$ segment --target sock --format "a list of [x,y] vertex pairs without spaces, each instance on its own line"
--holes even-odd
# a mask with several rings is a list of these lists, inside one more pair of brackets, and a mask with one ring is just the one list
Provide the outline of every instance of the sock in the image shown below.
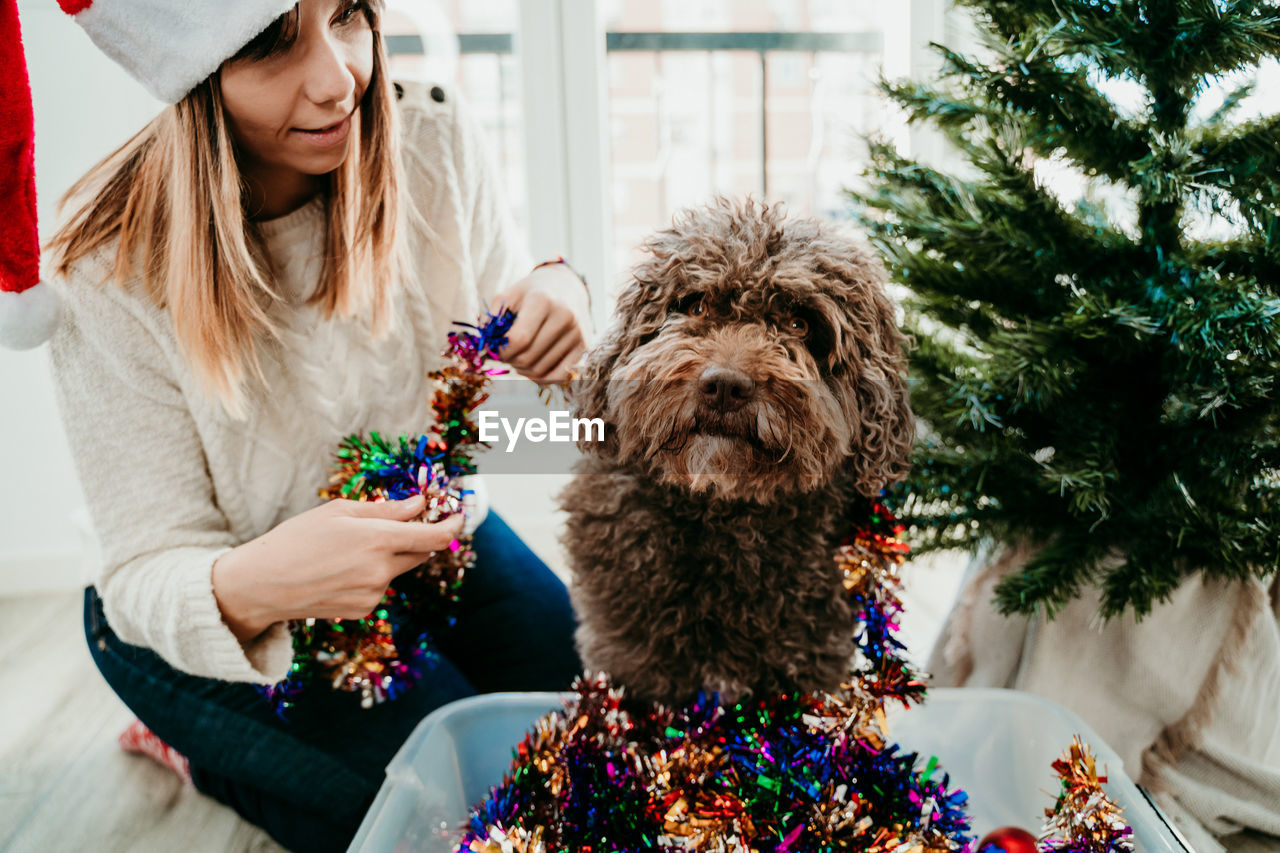
[[188,760],[157,736],[139,720],[135,719],[118,737],[118,742],[124,751],[144,755],[171,769],[180,776],[186,785],[192,784],[190,769]]

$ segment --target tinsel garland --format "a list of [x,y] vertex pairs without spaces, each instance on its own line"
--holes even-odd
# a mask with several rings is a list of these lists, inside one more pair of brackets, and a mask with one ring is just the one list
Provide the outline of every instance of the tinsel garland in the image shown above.
[[786,693],[723,706],[717,696],[703,696],[681,709],[631,701],[604,675],[579,680],[564,710],[542,717],[518,747],[510,773],[473,812],[457,850],[481,853],[609,853],[653,849],[746,853],[767,850],[789,853],[829,851],[961,851],[969,844],[965,792],[953,788],[933,757],[924,765],[889,742],[884,710],[889,700],[906,704],[923,699],[925,683],[911,668],[896,637],[901,606],[897,570],[907,554],[897,523],[878,502],[835,553],[835,565],[860,613],[861,665],[836,694]]
[[1102,787],[1107,779],[1097,773],[1094,757],[1089,748],[1077,735],[1061,757],[1051,765],[1061,780],[1062,788],[1053,807],[1045,810],[1046,822],[1039,837],[1042,853],[1130,853],[1134,848],[1131,829],[1123,820],[1120,808],[1107,796]]
[[[867,853],[953,853],[969,849],[967,798],[932,757],[924,764],[889,741],[884,707],[891,700],[907,705],[924,700],[926,684],[906,659],[897,632],[902,608],[898,570],[909,552],[900,526],[884,506],[873,501],[865,519],[836,550],[833,562],[859,615],[860,666],[836,694],[780,694],[727,706],[706,694],[680,709],[632,701],[603,674],[578,680],[564,710],[543,716],[519,745],[510,773],[473,812],[457,850],[481,853],[615,853],[651,849],[736,853],[823,853],[853,849]],[[504,343],[515,314],[505,310],[449,335],[445,356],[453,363],[430,375],[438,384],[432,400],[436,421],[428,434],[389,442],[377,433],[347,436],[338,449],[330,484],[318,492],[323,499],[400,500],[420,492],[428,499],[422,518],[431,522],[461,510],[460,477],[476,472],[470,455],[479,435],[470,414],[485,401],[488,378],[505,371],[487,366]],[[360,695],[364,707],[396,697],[431,667],[435,653],[423,617],[445,615],[474,559],[469,537],[461,537],[430,561],[399,577],[370,615],[358,620],[306,620],[293,623],[294,659],[288,679],[261,689],[282,714],[316,680]],[[1063,787],[1040,836],[1042,853],[1132,853],[1132,832],[1104,791],[1089,749],[1078,737],[1054,766]]]
[[864,688],[878,696],[899,700],[905,705],[923,699],[926,686],[924,679],[915,672],[905,657],[906,648],[896,635],[900,627],[899,618],[902,611],[901,582],[898,571],[911,550],[900,537],[905,529],[882,503],[873,502],[866,519],[836,551],[835,560],[844,587],[859,610],[860,632],[856,641],[865,661],[858,675]]
[[[488,398],[485,389],[491,377],[506,371],[488,366],[503,345],[516,314],[506,309],[495,315],[486,312],[476,324],[456,323],[464,330],[450,333],[444,355],[450,363],[429,375],[437,383],[432,400],[435,421],[429,432],[414,439],[402,436],[392,443],[373,431],[367,440],[356,433],[345,438],[338,449],[329,485],[319,490],[320,498],[368,501],[401,500],[422,492],[427,502],[421,519],[433,522],[460,511],[464,494],[459,479],[476,471],[471,457],[479,438],[471,413]],[[423,564],[397,578],[371,613],[362,619],[303,620],[292,622],[294,658],[287,679],[260,689],[282,714],[310,684],[324,682],[339,690],[360,693],[363,707],[397,697],[435,663],[433,643],[425,624],[427,616],[441,617],[450,625],[449,606],[456,603],[465,572],[475,563],[470,536],[463,536]]]

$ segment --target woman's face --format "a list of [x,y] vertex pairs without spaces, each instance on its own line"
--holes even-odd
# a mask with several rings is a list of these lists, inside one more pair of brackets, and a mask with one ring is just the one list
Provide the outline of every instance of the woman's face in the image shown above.
[[364,3],[353,0],[300,0],[296,9],[296,22],[266,55],[232,59],[222,66],[220,83],[224,109],[234,138],[251,171],[274,170],[314,176],[331,172],[344,162],[352,133],[359,131],[359,119],[353,115],[370,81],[373,69],[373,35]]

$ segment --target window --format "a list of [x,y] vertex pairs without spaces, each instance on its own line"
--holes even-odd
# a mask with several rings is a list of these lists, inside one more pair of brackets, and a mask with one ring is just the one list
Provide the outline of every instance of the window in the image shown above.
[[424,82],[453,84],[460,90],[484,131],[518,224],[527,229],[529,213],[527,204],[519,60],[515,50],[518,15],[516,0],[489,0],[479,3],[456,0],[389,0],[384,26],[392,74],[397,79],[416,79]]
[[682,207],[703,202],[716,193],[784,201],[793,213],[838,217],[846,211],[841,190],[857,182],[865,152],[863,135],[898,125],[892,136],[905,135],[874,88],[878,75],[905,76],[918,66],[924,44],[943,35],[943,0],[890,4],[869,0],[522,0],[389,0],[406,40],[388,30],[398,73],[450,74],[484,123],[519,220],[527,227],[534,256],[567,255],[592,283],[600,321],[608,314],[613,286],[635,260],[637,243]]
[[886,28],[905,27],[905,16],[885,13],[878,3],[785,2],[738,4],[705,1],[652,4],[631,0],[606,2],[613,214],[614,262],[620,269],[635,261],[634,247],[648,231],[669,221],[675,211],[719,193],[781,201],[794,213],[839,216],[845,209],[841,190],[856,181],[864,149],[860,137],[884,124],[884,107],[874,91],[886,44]]

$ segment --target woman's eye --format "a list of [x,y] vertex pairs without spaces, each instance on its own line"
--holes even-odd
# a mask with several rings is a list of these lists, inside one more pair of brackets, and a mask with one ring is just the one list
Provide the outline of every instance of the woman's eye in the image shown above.
[[363,11],[364,2],[356,2],[348,5],[341,11],[336,19],[336,23],[340,25],[344,25],[351,22],[356,16]]
[[788,329],[794,335],[802,338],[808,335],[809,329],[809,324],[803,317],[794,316],[788,322]]

